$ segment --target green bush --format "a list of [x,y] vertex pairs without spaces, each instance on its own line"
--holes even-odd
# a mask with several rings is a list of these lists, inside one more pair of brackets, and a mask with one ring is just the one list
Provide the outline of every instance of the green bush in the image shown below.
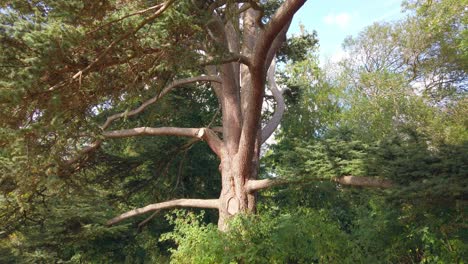
[[176,246],[172,251],[171,263],[356,263],[360,258],[359,250],[353,245],[346,233],[341,231],[335,223],[330,222],[324,212],[308,209],[300,209],[292,213],[285,213],[278,215],[267,213],[259,215],[246,215],[237,217],[231,220],[229,224],[228,232],[221,232],[212,224],[205,225],[201,223],[201,217],[184,211],[178,211],[173,215],[169,215],[169,221],[175,225],[175,230],[162,236],[161,241],[171,240],[175,242]]

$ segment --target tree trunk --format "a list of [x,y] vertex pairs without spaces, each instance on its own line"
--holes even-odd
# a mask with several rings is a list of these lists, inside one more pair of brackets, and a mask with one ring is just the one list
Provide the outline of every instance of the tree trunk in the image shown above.
[[[286,34],[294,14],[304,4],[305,0],[286,0],[265,25],[262,21],[263,14],[254,0],[244,4],[226,2],[225,8],[231,10],[226,14],[239,14],[240,21],[221,16],[217,12],[213,12],[212,17],[206,28],[216,46],[223,48],[229,58],[225,61],[206,65],[206,71],[209,75],[175,82],[163,90],[162,96],[176,86],[188,82],[207,81],[211,83],[220,105],[222,114],[222,138],[219,138],[210,128],[138,128],[116,131],[108,131],[104,133],[105,137],[111,138],[142,135],[174,135],[199,138],[206,141],[210,147],[221,160],[220,169],[222,180],[222,189],[218,201],[207,200],[205,208],[216,208],[220,211],[218,225],[220,230],[226,230],[226,221],[237,214],[254,212],[256,207],[255,190],[247,188],[252,182],[257,180],[259,166],[260,146],[268,138],[278,125],[282,116],[277,114],[262,132],[261,124],[262,106],[266,81],[267,71],[277,52],[286,38]],[[203,203],[196,199],[179,199],[166,202],[158,203],[130,211],[112,219],[107,223],[111,225],[133,216],[170,207],[203,207]],[[140,108],[129,113],[134,114],[141,112],[146,106],[157,101],[159,96],[144,103]],[[112,121],[127,115],[127,112],[109,117],[103,129],[107,128]],[[275,93],[278,104],[284,104],[284,100],[278,99],[282,94]],[[270,88],[276,89],[275,85],[269,84]],[[284,111],[284,106],[276,110]],[[220,54],[209,54],[214,57]]]
[[257,179],[258,169],[259,152],[257,150],[251,163],[252,169],[250,175],[241,172],[241,167],[245,166],[237,155],[223,157],[220,165],[222,178],[222,188],[219,199],[219,217],[218,226],[220,230],[226,230],[226,221],[230,218],[240,213],[255,213],[256,204],[255,193],[250,193],[247,188],[247,184],[250,179]]

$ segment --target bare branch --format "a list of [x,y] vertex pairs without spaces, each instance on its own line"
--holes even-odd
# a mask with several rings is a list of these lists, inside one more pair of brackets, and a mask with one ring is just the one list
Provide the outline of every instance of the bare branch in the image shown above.
[[207,128],[191,128],[169,127],[160,127],[156,128],[148,127],[137,127],[139,128],[124,129],[120,130],[108,131],[103,132],[103,136],[107,138],[121,138],[137,136],[175,136],[190,137],[197,138],[205,140],[213,151],[214,151],[220,158],[223,146],[223,143],[215,133],[211,129]]
[[343,177],[334,178],[333,181],[343,185],[355,186],[368,187],[385,188],[389,188],[393,186],[394,185],[392,181],[387,179],[381,179],[373,177],[368,177],[348,176],[341,176]]
[[221,158],[223,147],[224,149],[224,144],[222,140],[216,135],[214,131],[208,128],[201,128],[198,133],[197,137],[204,139],[216,155]]
[[200,129],[198,128],[190,128],[168,127],[160,127],[156,128],[148,127],[137,127],[139,128],[124,129],[120,130],[108,131],[103,132],[103,136],[107,138],[121,138],[137,136],[142,136],[149,135],[158,136],[167,135],[189,137],[198,137],[199,139],[198,133]]
[[151,216],[147,218],[143,221],[138,224],[138,230],[140,233],[142,229],[144,225],[145,225],[150,221],[158,214],[160,210],[156,210]]
[[343,185],[361,187],[387,188],[390,188],[394,186],[393,182],[387,179],[380,179],[375,177],[353,176],[340,176],[342,177],[328,178],[319,178],[305,179],[295,180],[273,179],[251,180],[247,181],[246,187],[248,192],[254,192],[260,190],[269,188],[275,186],[287,184],[294,184],[315,181],[332,181]]
[[216,76],[199,76],[177,80],[173,82],[167,86],[156,96],[146,101],[141,105],[137,108],[128,112],[121,113],[112,115],[113,116],[108,117],[106,121],[100,129],[104,130],[109,127],[111,123],[115,120],[119,118],[133,116],[138,114],[144,110],[148,106],[155,103],[169,92],[176,87],[187,84],[197,82],[216,82],[220,83],[222,82],[220,78]]
[[146,13],[155,9],[158,9],[162,7],[163,5],[163,3],[161,3],[154,6],[152,6],[143,10],[138,11],[130,14],[128,14],[118,19],[110,21],[111,22],[106,23],[91,31],[86,33],[87,34],[91,34],[101,29],[114,23],[116,23],[132,16],[139,15]]
[[207,61],[203,62],[200,63],[201,66],[214,65],[224,64],[234,62],[241,63],[249,67],[251,65],[250,58],[241,54],[230,53],[229,57],[225,58],[217,59],[219,58],[214,58]]
[[129,218],[147,213],[164,209],[175,208],[187,207],[196,208],[200,208],[219,209],[219,203],[218,199],[178,199],[159,203],[152,204],[144,207],[132,210],[122,214],[108,221],[106,225],[110,226],[118,223],[124,220]]
[[262,130],[261,143],[264,143],[273,133],[276,129],[280,123],[285,110],[285,104],[284,99],[282,94],[279,90],[276,83],[275,78],[275,70],[276,64],[274,58],[271,63],[270,69],[268,71],[267,76],[268,86],[272,94],[276,101],[276,108],[274,113],[272,117],[265,126]]

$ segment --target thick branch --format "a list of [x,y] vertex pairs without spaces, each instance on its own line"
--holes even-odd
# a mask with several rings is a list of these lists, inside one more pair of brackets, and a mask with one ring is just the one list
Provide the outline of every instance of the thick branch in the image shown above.
[[392,187],[394,185],[392,181],[387,179],[381,179],[373,177],[367,177],[347,176],[343,176],[338,178],[332,179],[336,182],[343,185],[356,186],[367,187],[388,188]]
[[294,184],[307,182],[314,181],[332,181],[338,183],[342,185],[362,187],[388,188],[395,186],[392,181],[385,179],[381,179],[373,177],[353,176],[342,176],[329,179],[323,178],[304,179],[298,180],[269,179],[255,180],[249,180],[246,186],[248,192],[254,192],[260,190],[269,188],[275,186],[287,184]]
[[[284,29],[289,27],[289,24],[292,19],[294,15],[305,2],[307,0],[286,0],[280,7],[273,16],[270,20],[261,35],[258,43],[255,48],[255,58],[260,62],[266,62],[265,60],[269,51],[276,39]],[[275,54],[276,50],[272,53]]]
[[103,132],[103,136],[107,138],[121,138],[137,136],[175,136],[190,137],[199,138],[205,140],[213,151],[220,157],[222,150],[223,146],[223,142],[219,138],[211,129],[207,128],[191,128],[169,127],[160,127],[156,128],[148,127],[137,127],[139,128],[126,129],[110,131]]
[[273,96],[276,101],[276,108],[274,113],[272,117],[265,126],[262,130],[261,141],[263,143],[271,136],[276,129],[280,123],[285,110],[285,104],[284,99],[282,94],[279,90],[276,83],[275,78],[275,59],[273,59],[269,70],[268,71],[267,76],[268,86]]
[[272,61],[275,56],[275,55],[284,43],[286,40],[286,34],[291,24],[292,20],[292,18],[283,28],[278,34],[271,45],[266,57],[265,64],[265,72]]
[[160,127],[156,128],[148,127],[137,127],[139,128],[126,129],[110,131],[103,132],[103,136],[107,138],[121,138],[137,136],[142,136],[149,135],[158,136],[167,135],[189,137],[198,137],[199,128],[190,128],[168,127]]
[[149,212],[156,211],[164,209],[185,207],[198,208],[202,208],[219,209],[219,204],[218,199],[179,199],[158,203],[152,204],[144,207],[132,210],[122,214],[110,220],[106,224],[109,226],[116,224],[126,219],[136,216],[144,214]]
[[278,35],[283,30],[285,25],[289,23],[293,16],[305,2],[305,0],[286,0],[276,12],[260,35],[256,44],[252,58],[252,64],[250,70],[252,87],[248,93],[247,100],[247,107],[245,110],[244,123],[242,128],[239,151],[241,160],[246,161],[252,160],[253,151],[252,147],[255,143],[258,130],[258,126],[260,119],[260,115],[263,98],[263,92],[265,81],[264,79],[266,58],[272,44]]
[[210,58],[210,60],[203,62],[200,63],[201,66],[215,65],[219,65],[234,62],[241,63],[247,66],[249,66],[251,65],[250,58],[241,54],[239,54],[231,53],[230,55],[225,58]]
[[115,120],[119,118],[133,116],[138,114],[144,110],[148,106],[155,103],[169,92],[176,87],[187,84],[197,82],[215,82],[220,83],[223,81],[219,77],[215,76],[199,76],[183,79],[177,80],[173,82],[167,86],[156,96],[146,101],[141,105],[137,108],[131,111],[112,115],[112,116],[108,117],[106,121],[101,128],[104,130],[109,127],[111,123]]
[[206,141],[209,146],[217,155],[217,156],[221,158],[222,149],[224,148],[224,144],[223,142],[216,134],[213,130],[206,128],[201,128],[199,131],[197,136],[202,139]]

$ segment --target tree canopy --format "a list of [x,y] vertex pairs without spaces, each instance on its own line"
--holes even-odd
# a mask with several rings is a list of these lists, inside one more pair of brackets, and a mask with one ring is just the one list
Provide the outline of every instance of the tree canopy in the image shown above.
[[[373,24],[343,42],[347,56],[338,63],[320,64],[318,58],[319,36],[311,29],[303,29],[299,35],[286,35],[294,15],[305,2],[300,0],[268,1],[189,1],[61,0],[29,1],[0,1],[0,262],[39,263],[377,263],[462,263],[467,258],[468,134],[466,2],[453,0],[403,2],[403,10],[408,15],[399,21]],[[274,133],[273,144],[265,142]]]

